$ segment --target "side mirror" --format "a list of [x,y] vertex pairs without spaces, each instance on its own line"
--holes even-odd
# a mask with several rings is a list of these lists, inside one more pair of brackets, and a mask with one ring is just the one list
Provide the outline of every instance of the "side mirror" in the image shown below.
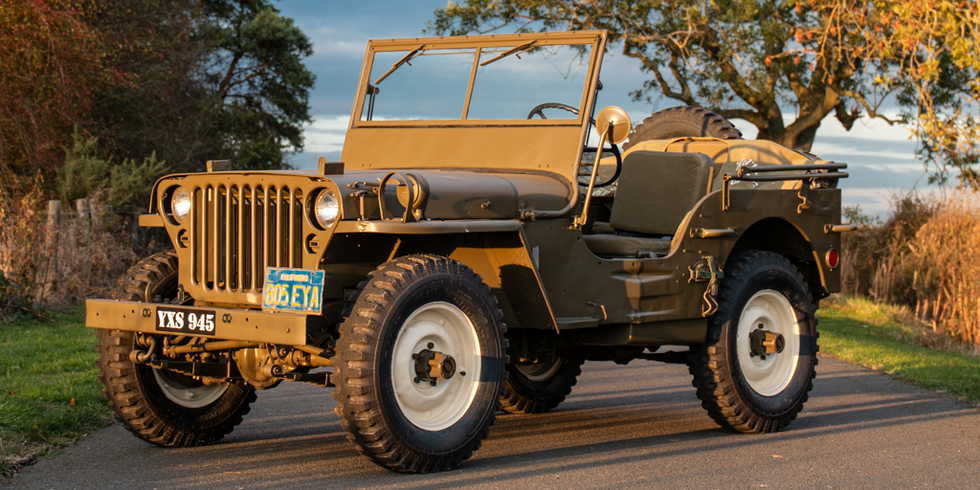
[[596,130],[601,134],[606,131],[606,139],[609,143],[618,145],[626,140],[632,127],[630,119],[624,110],[615,106],[610,106],[601,110],[596,118]]
[[581,214],[572,221],[572,228],[579,229],[587,223],[588,217],[588,211],[599,167],[599,163],[602,153],[602,148],[606,141],[615,146],[626,140],[631,129],[631,121],[623,109],[611,105],[601,110],[596,118],[596,129],[600,136],[597,150],[585,196]]

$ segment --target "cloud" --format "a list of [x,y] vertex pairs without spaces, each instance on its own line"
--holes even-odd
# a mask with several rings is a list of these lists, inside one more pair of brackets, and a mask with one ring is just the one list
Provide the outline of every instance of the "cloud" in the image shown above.
[[329,115],[325,116],[316,116],[313,124],[307,127],[305,134],[305,153],[316,153],[320,154],[333,153],[339,153],[342,149],[346,132],[349,122],[349,116],[345,115],[341,116]]
[[[909,191],[904,189],[878,187],[874,188],[842,188],[842,206],[859,206],[863,214],[872,216],[876,215],[883,219],[887,218],[892,208],[892,202]],[[941,191],[936,188],[915,191],[921,196],[928,198],[936,198]]]
[[359,65],[364,55],[366,47],[366,37],[360,32],[354,29],[332,26],[320,26],[303,30],[310,38],[314,46],[314,54],[308,59],[318,61],[335,61],[343,60],[347,62],[354,61]]

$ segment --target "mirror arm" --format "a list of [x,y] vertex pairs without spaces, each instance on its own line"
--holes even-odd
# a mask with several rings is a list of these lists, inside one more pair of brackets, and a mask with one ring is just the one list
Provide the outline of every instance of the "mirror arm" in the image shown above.
[[593,191],[599,168],[602,153],[601,149],[604,145],[608,135],[613,135],[613,123],[610,122],[607,129],[601,133],[598,145],[599,150],[596,154],[583,204],[582,212],[578,217],[574,219],[571,228],[574,229],[581,229],[587,223],[588,217],[588,210],[591,200]]

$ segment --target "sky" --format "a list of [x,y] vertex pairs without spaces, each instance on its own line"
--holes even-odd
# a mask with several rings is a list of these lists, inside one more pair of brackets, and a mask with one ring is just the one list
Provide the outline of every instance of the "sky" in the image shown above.
[[[433,18],[433,10],[446,6],[447,0],[281,0],[274,3],[284,16],[291,17],[312,41],[315,53],[304,61],[317,78],[310,100],[313,123],[305,128],[305,150],[290,157],[289,161],[298,168],[315,168],[318,157],[322,155],[333,161],[339,160],[367,40],[423,36],[426,21]],[[913,189],[928,191],[927,176],[922,163],[914,157],[915,144],[906,128],[889,126],[884,121],[863,119],[855,123],[851,131],[847,131],[831,116],[822,122],[811,151],[826,160],[848,163],[849,178],[839,181],[845,205],[859,205],[866,214],[885,216],[892,195]],[[598,106],[617,105],[626,110],[635,125],[655,111],[681,104],[675,100],[663,98],[652,103],[632,102],[629,93],[641,87],[646,77],[639,69],[638,63],[618,53],[616,45],[604,57],[602,72],[603,87]],[[747,139],[755,138],[755,126],[735,119],[734,123]]]

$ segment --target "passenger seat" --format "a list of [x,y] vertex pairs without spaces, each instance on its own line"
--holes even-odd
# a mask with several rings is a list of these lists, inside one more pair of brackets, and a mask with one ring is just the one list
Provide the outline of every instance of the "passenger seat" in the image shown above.
[[713,164],[709,156],[699,153],[675,153],[648,151],[633,151],[626,156],[618,183],[609,223],[596,222],[593,227],[593,235],[584,235],[585,243],[594,254],[604,257],[617,258],[643,258],[663,256],[669,252],[672,236],[686,215],[707,192]]

